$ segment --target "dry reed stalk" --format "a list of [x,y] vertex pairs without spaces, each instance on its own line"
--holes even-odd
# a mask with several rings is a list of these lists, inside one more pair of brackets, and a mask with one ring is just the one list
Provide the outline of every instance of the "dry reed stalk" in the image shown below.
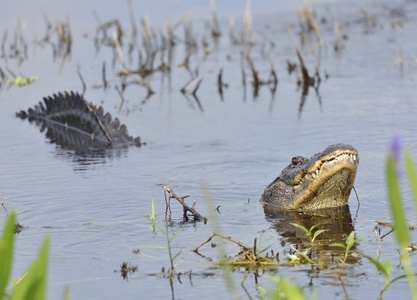
[[[1,204],[1,205],[7,214],[7,210],[5,206],[4,205],[5,202],[7,198],[7,196],[5,196],[2,201]],[[17,223],[16,225],[18,225]]]
[[340,29],[339,23],[337,19],[335,19],[334,22],[334,28],[336,39],[336,43],[335,41],[334,47],[335,51],[341,50],[342,48],[342,39]]
[[196,77],[198,78],[193,79],[188,83],[180,90],[182,93],[186,93],[190,88],[197,84],[196,88],[194,89],[193,94],[195,94],[200,84],[200,83],[203,79],[203,77],[201,76]]
[[400,65],[401,68],[403,65],[403,60],[404,62],[402,51],[401,41],[398,41],[399,51],[399,55],[400,55],[393,63],[394,66]]
[[134,80],[134,82],[146,88],[148,93],[148,96],[152,94],[154,94],[154,92],[149,84],[146,83],[146,82],[139,79],[135,76],[128,70],[122,66],[120,66],[124,74],[128,76]]
[[215,0],[211,0],[210,3],[211,10],[212,14],[211,23],[211,36],[215,38],[221,36],[221,32],[219,23],[218,22],[217,13],[216,11]]
[[7,55],[6,53],[5,46],[7,38],[8,32],[6,28],[4,35],[3,36],[2,42],[1,49],[2,52],[1,57],[7,59]]
[[369,20],[371,23],[373,27],[374,25],[374,28],[377,24],[375,20],[367,11],[364,10],[360,11],[364,14],[368,21]]
[[233,17],[231,17],[229,21],[229,38],[231,42],[231,43],[235,45],[238,44],[238,40],[235,36],[234,34],[235,22],[235,18]]
[[247,0],[247,2],[245,8],[243,20],[243,31],[246,32],[251,32],[253,29],[253,25],[251,9],[251,0]]
[[102,74],[103,86],[105,90],[108,86],[108,84],[106,78],[106,63],[107,62],[103,61],[102,70]]
[[119,39],[116,32],[113,32],[113,39],[118,55],[122,65],[125,65],[124,57],[123,56],[123,52],[120,43]]
[[78,64],[77,66],[77,73],[82,83],[83,90],[82,91],[82,95],[84,95],[87,87],[86,88],[86,84],[81,74],[80,70],[80,66]]
[[227,237],[217,233],[213,233],[213,235],[211,236],[198,246],[192,250],[195,252],[199,252],[197,251],[203,246],[209,242],[210,242],[213,237],[217,236],[224,239],[232,242],[243,248],[246,251],[250,249],[252,249],[251,248],[247,246],[240,242],[234,240],[229,237]]
[[309,76],[307,68],[305,66],[303,59],[299,50],[296,42],[292,32],[288,25],[286,23],[286,27],[289,34],[292,40],[295,47],[298,59],[299,59],[303,80],[304,85],[312,85],[312,81],[314,79]]

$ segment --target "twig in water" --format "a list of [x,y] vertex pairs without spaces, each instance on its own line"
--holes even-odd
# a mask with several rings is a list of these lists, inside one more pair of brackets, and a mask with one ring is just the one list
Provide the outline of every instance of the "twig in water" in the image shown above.
[[286,27],[289,34],[294,44],[296,51],[297,56],[299,60],[303,79],[303,85],[306,86],[313,85],[314,83],[314,78],[313,78],[309,76],[307,68],[305,66],[303,59],[299,50],[293,34],[291,30],[287,24],[286,23]]
[[362,12],[371,23],[373,27],[374,25],[374,27],[376,26],[376,22],[375,20],[367,11],[363,10],[362,11]]
[[7,214],[7,210],[5,206],[4,207],[4,203],[7,198],[7,196],[5,196],[2,201],[1,204],[1,205]]
[[200,83],[203,79],[203,78],[204,77],[200,76],[196,78],[191,80],[191,82],[187,83],[180,91],[183,93],[187,92],[191,87],[197,84],[198,84],[196,88],[194,89],[193,94],[195,94],[197,89],[198,88]]
[[[177,195],[173,190],[172,186],[171,184],[169,188],[164,186],[162,186],[164,190],[164,193],[166,204],[167,202],[169,207],[170,203],[169,199],[173,198],[177,200],[183,206],[183,210],[184,214],[183,215],[186,220],[188,220],[188,217],[187,212],[189,212],[193,215],[194,219],[200,220],[204,220],[204,222],[207,222],[207,219],[200,214],[195,210],[195,207],[196,201],[194,200],[192,208],[185,203],[184,199],[190,196],[191,195],[182,196],[182,197]],[[166,193],[170,194],[168,197],[168,201],[167,198]]]
[[214,38],[216,38],[220,36],[221,34],[221,32],[217,17],[215,2],[216,1],[212,0],[210,2],[211,10],[212,10],[211,29],[211,33]]
[[105,90],[108,86],[108,84],[106,78],[106,63],[107,62],[103,61],[102,72],[103,87]]
[[336,41],[334,45],[334,50],[336,51],[341,50],[343,46],[342,45],[342,39],[340,29],[339,23],[337,19],[335,19],[334,22],[334,28],[336,37]]
[[240,246],[246,251],[247,251],[251,248],[242,243],[234,240],[229,237],[226,237],[222,235],[217,233],[213,233],[213,235],[211,236],[205,241],[195,248],[193,250],[194,252],[198,252],[199,249],[207,243],[210,242],[213,237],[217,236],[232,242]]
[[401,41],[398,42],[399,48],[399,54],[400,56],[394,61],[393,65],[395,66],[399,64],[402,69],[403,63],[403,56],[402,52]]
[[84,95],[86,90],[86,84],[81,74],[80,70],[80,66],[78,64],[77,66],[77,74],[78,74],[80,79],[82,83],[83,88],[82,95]]
[[116,84],[115,88],[119,95],[121,102],[120,100],[120,104],[119,107],[118,112],[120,112],[122,108],[124,103],[125,103],[125,100],[123,94],[125,87],[124,83],[123,85],[122,83],[122,89],[119,89],[119,88]]
[[120,66],[124,74],[132,78],[137,84],[141,85],[147,89],[148,93],[148,95],[150,95],[154,94],[154,92],[150,86],[145,82],[139,79],[135,76],[128,70],[122,66]]
[[217,85],[218,83],[218,89],[221,99],[222,101],[223,99],[223,86],[227,87],[226,86],[228,85],[223,84],[222,79],[222,73],[223,69],[220,69],[219,75],[218,76],[218,80]]
[[120,43],[119,38],[116,32],[113,32],[113,38],[116,49],[120,60],[122,65],[125,65],[123,54]]

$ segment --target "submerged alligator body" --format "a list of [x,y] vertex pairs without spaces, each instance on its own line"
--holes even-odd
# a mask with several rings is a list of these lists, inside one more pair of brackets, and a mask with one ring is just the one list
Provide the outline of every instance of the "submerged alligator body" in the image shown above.
[[266,205],[279,209],[311,210],[338,207],[347,204],[353,186],[359,161],[358,151],[353,147],[345,144],[337,144],[329,146],[322,152],[316,154],[309,159],[301,156],[293,157],[290,165],[286,167],[276,179],[266,187],[260,201]]
[[46,135],[54,142],[65,148],[83,152],[94,150],[102,150],[112,148],[125,148],[129,146],[141,146],[142,144],[140,137],[134,138],[128,135],[127,129],[125,125],[121,125],[117,117],[113,120],[109,113],[104,114],[104,109],[100,106],[98,107],[86,101],[83,96],[73,92],[69,93],[65,92],[44,99],[44,104],[41,102],[32,109],[25,111],[18,112],[16,115],[22,119],[26,119],[41,126],[41,132],[47,130]]

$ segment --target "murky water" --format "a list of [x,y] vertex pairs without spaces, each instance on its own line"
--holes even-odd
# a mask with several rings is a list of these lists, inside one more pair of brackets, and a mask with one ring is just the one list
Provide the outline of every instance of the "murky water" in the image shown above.
[[[183,26],[177,28],[178,45],[174,48],[171,73],[156,72],[146,79],[156,93],[146,99],[146,89],[136,85],[127,85],[123,104],[114,86],[120,87],[120,58],[110,47],[101,46],[96,50],[91,32],[98,26],[93,11],[103,23],[117,18],[128,36],[131,28],[127,4],[100,2],[75,6],[52,4],[48,2],[19,4],[12,2],[0,13],[1,35],[7,29],[8,34],[0,66],[11,77],[9,71],[27,76],[40,76],[34,84],[20,88],[3,85],[0,94],[0,199],[7,195],[6,209],[18,211],[19,223],[27,227],[18,235],[12,276],[17,279],[35,256],[45,234],[51,235],[52,245],[50,259],[48,293],[49,299],[59,299],[68,285],[73,299],[169,298],[172,294],[169,281],[160,271],[170,267],[167,249],[150,248],[146,246],[166,246],[166,238],[158,231],[153,231],[145,216],[151,212],[151,198],[155,198],[157,223],[164,228],[165,203],[161,184],[172,185],[179,195],[191,194],[189,202],[197,200],[196,208],[203,215],[210,216],[202,187],[208,187],[215,207],[220,205],[218,217],[223,234],[251,246],[255,237],[279,253],[283,262],[290,245],[281,245],[281,237],[274,227],[275,220],[266,217],[258,201],[264,189],[296,155],[310,156],[331,144],[341,142],[351,144],[359,150],[361,160],[355,186],[361,201],[359,211],[354,195],[350,200],[351,227],[362,240],[355,250],[359,253],[374,256],[378,246],[378,235],[374,234],[375,220],[390,221],[384,182],[384,160],[390,136],[395,132],[401,133],[406,146],[417,160],[415,81],[417,65],[412,56],[416,52],[414,36],[417,7],[415,3],[339,2],[316,1],[319,24],[322,39],[320,75],[322,80],[317,92],[311,87],[305,97],[296,84],[296,74],[287,74],[287,60],[298,63],[292,42],[285,28],[286,23],[291,27],[300,45],[299,27],[295,4],[264,1],[252,3],[253,25],[257,33],[251,56],[260,77],[267,81],[271,69],[267,56],[272,60],[279,82],[275,93],[263,85],[255,98],[249,65],[244,61],[246,87],[242,83],[240,46],[231,44],[228,25],[230,16],[236,16],[235,36],[241,30],[244,4],[240,2],[216,3],[222,35],[215,44],[206,23],[211,19],[209,2],[197,5],[193,2],[165,3],[165,7],[142,3],[132,4],[138,28],[147,11],[151,26],[163,28],[165,15],[175,24],[187,11],[194,11],[190,23],[199,48],[190,56],[189,65],[194,77],[196,72],[204,78],[197,92],[198,102],[191,94],[183,95],[180,91],[191,79],[190,71],[178,66],[186,59]],[[86,99],[101,106],[128,126],[130,135],[141,136],[147,146],[109,152],[103,156],[79,156],[52,143],[37,127],[15,117],[15,112],[31,107],[45,96],[67,90],[82,92],[82,83],[77,73],[78,68],[86,84]],[[191,251],[213,233],[211,223],[183,222],[181,206],[173,202],[169,228],[171,234],[183,228],[172,242],[174,254],[181,252],[176,261],[175,271],[186,273],[174,281],[174,294],[176,299],[207,298],[231,298],[220,269],[206,262],[219,260],[217,250],[207,245],[200,250],[202,258]],[[279,267],[277,271],[285,277],[298,277],[294,280],[308,293],[318,288],[320,299],[342,298],[346,293],[337,278],[339,268],[333,263],[328,271],[313,272],[309,266]],[[377,297],[384,281],[382,275],[363,257],[348,264],[346,271],[345,289],[350,298]],[[73,42],[70,56],[63,64],[61,56],[54,60],[52,45],[35,46],[34,40],[40,40],[46,31],[41,6],[52,24],[69,20]],[[10,56],[15,30],[14,23],[17,16],[26,24],[23,35],[28,46],[27,56],[20,65]],[[392,278],[403,273],[393,236],[389,235],[381,241],[381,260],[392,258]],[[317,43],[315,33],[306,34],[302,51],[308,70],[313,73],[319,51],[311,52]],[[401,279],[387,289],[385,297],[409,297],[407,281]],[[347,35],[342,51],[334,52],[334,18],[339,20],[341,32]],[[251,273],[238,291],[253,298],[257,295],[255,276]],[[123,261],[139,268],[124,281],[119,271]],[[102,83],[102,64],[106,62],[107,89],[92,87]],[[406,197],[410,223],[416,223],[408,191]],[[138,53],[134,54],[130,64],[125,44],[126,66],[137,67]],[[245,269],[233,272],[234,281],[239,284],[245,276]],[[218,93],[217,78],[223,69],[223,96]],[[239,247],[230,246],[226,249],[231,257],[238,253]],[[392,64],[400,56],[399,41],[404,60],[401,66]],[[270,281],[257,277],[258,283],[270,286]],[[202,47],[202,40],[207,41],[207,54]],[[374,17],[375,27],[364,11]]]

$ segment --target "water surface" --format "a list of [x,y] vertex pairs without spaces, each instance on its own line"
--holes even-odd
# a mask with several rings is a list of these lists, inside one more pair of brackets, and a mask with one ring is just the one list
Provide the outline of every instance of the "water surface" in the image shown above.
[[[28,76],[40,76],[34,84],[20,88],[3,85],[0,91],[0,150],[0,198],[7,195],[6,208],[17,210],[19,223],[27,227],[16,238],[17,243],[12,278],[17,278],[34,258],[45,234],[51,235],[48,299],[61,298],[65,287],[69,285],[73,299],[167,298],[172,296],[168,280],[160,271],[170,267],[167,250],[144,247],[166,245],[166,239],[160,232],[152,230],[145,216],[150,213],[152,196],[156,204],[157,223],[164,228],[165,204],[161,184],[172,185],[179,195],[192,194],[189,201],[197,200],[196,209],[204,215],[209,216],[202,187],[208,187],[215,206],[220,205],[219,223],[224,234],[251,246],[255,237],[279,252],[283,261],[290,245],[281,246],[281,239],[258,201],[264,189],[296,155],[312,156],[330,144],[342,142],[355,146],[360,154],[360,164],[355,185],[361,204],[359,210],[353,194],[349,203],[353,221],[352,227],[363,241],[357,246],[357,253],[373,256],[378,247],[378,235],[373,232],[377,221],[390,221],[384,182],[384,163],[388,140],[394,132],[400,133],[406,146],[417,160],[416,132],[414,127],[416,110],[414,80],[417,64],[413,61],[416,3],[403,2],[386,4],[370,1],[317,2],[320,30],[325,45],[321,48],[321,83],[317,92],[311,87],[305,97],[296,84],[296,74],[287,74],[287,60],[298,63],[294,47],[285,27],[286,22],[301,42],[295,3],[264,1],[252,3],[253,23],[257,33],[251,56],[261,78],[269,78],[270,66],[266,57],[270,56],[279,81],[275,94],[264,85],[254,98],[250,68],[245,61],[246,87],[242,83],[240,46],[231,44],[228,25],[230,16],[236,17],[235,35],[242,29],[243,2],[217,3],[218,20],[223,33],[215,45],[208,26],[211,17],[209,3],[167,2],[160,6],[140,2],[132,4],[138,28],[147,13],[152,27],[163,28],[165,15],[175,24],[187,11],[192,11],[192,32],[200,46],[190,58],[190,70],[204,77],[197,94],[199,103],[190,95],[185,96],[179,91],[191,78],[189,70],[177,66],[186,58],[183,27],[177,28],[178,44],[174,50],[171,74],[156,72],[146,79],[156,93],[147,99],[144,87],[131,85],[125,89],[123,107],[115,87],[120,85],[120,60],[110,47],[95,48],[92,34],[83,36],[98,26],[93,10],[103,23],[118,18],[127,35],[131,31],[128,5],[109,1],[92,2],[76,5],[26,1],[25,3],[11,2],[0,13],[1,27],[8,32],[5,55],[12,53],[9,46],[13,41],[15,16],[27,24],[23,35],[27,45],[27,58],[19,64],[16,59],[2,56],[0,63],[1,69]],[[15,112],[31,107],[44,97],[60,91],[83,91],[77,68],[86,82],[85,98],[101,106],[128,126],[130,135],[139,136],[148,144],[144,147],[110,151],[103,156],[79,156],[52,143],[37,127],[15,117]],[[183,222],[181,206],[173,202],[169,225],[170,234],[183,229],[172,243],[174,254],[181,250],[175,271],[187,273],[174,281],[174,298],[187,299],[196,297],[230,299],[230,294],[218,268],[205,263],[209,260],[219,261],[217,250],[207,245],[200,251],[206,258],[195,255],[192,250],[214,232],[210,222]],[[318,289],[321,299],[343,298],[344,292],[337,280],[337,266],[332,264],[332,271],[315,273],[307,266],[279,267],[277,273],[294,279],[307,292]],[[352,298],[376,297],[383,285],[383,278],[367,260],[361,258],[348,266],[345,272],[347,294]],[[35,46],[35,42],[46,33],[41,7],[51,23],[69,21],[73,40],[71,54],[61,67],[62,57],[54,58],[51,45]],[[392,278],[403,274],[393,236],[389,235],[381,241],[381,261],[392,258]],[[308,69],[312,74],[319,52],[311,53],[317,41],[312,32],[304,36],[305,42],[301,49]],[[401,279],[387,289],[385,297],[409,297],[407,281]],[[333,21],[337,17],[342,33],[347,35],[342,51],[334,52]],[[138,266],[139,270],[124,281],[118,271],[123,261]],[[258,294],[254,275],[250,273],[245,283],[246,292],[253,298]],[[223,89],[223,98],[218,92],[217,77],[221,68],[228,87]],[[416,223],[408,190],[405,194],[410,223]],[[103,61],[110,88],[92,88],[102,83]],[[238,284],[246,274],[243,269],[232,274]],[[209,43],[210,54],[206,55],[200,45],[203,38]],[[399,41],[404,59],[402,66],[392,64],[400,56]],[[230,245],[227,249],[230,256],[236,255],[240,248]],[[374,17],[376,26],[363,14],[364,10]],[[260,32],[275,43],[272,48],[261,36]],[[258,278],[258,283],[270,286],[269,280]],[[138,58],[134,57],[129,67],[135,68]],[[239,294],[245,292],[239,285]],[[3,211],[2,220],[8,215]]]

